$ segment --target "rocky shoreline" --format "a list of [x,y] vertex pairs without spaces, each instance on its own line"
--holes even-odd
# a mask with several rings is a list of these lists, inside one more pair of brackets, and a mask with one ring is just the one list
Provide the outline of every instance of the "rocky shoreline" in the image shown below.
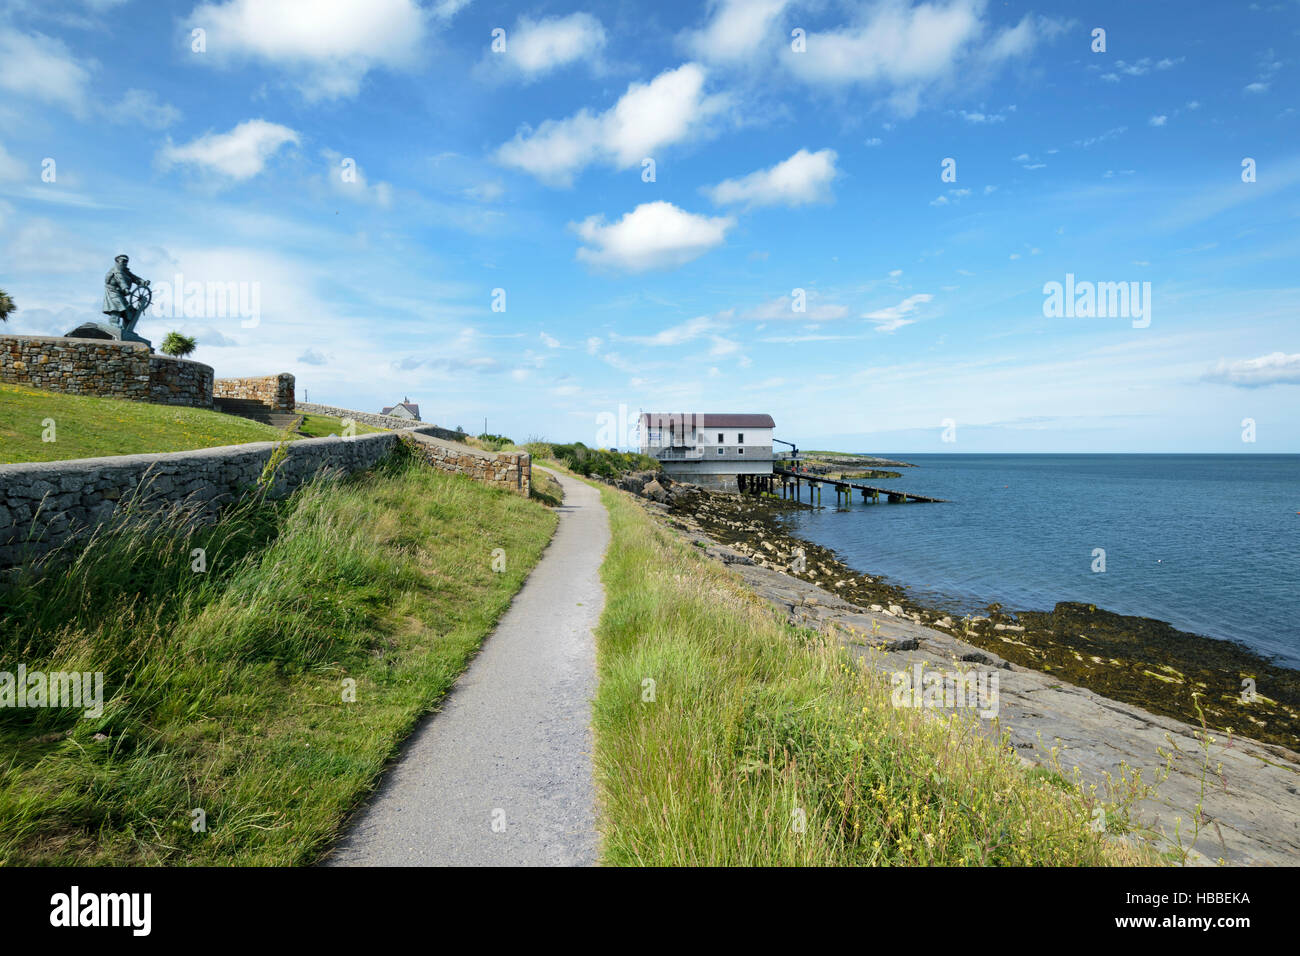
[[[1300,861],[1300,755],[1295,751],[1300,724],[1300,674],[1268,663],[1239,645],[1183,633],[1162,622],[1113,614],[1089,605],[1061,603],[1051,612],[1009,612],[991,604],[988,614],[962,619],[912,601],[902,587],[848,568],[830,551],[785,533],[776,518],[783,509],[808,506],[768,498],[710,493],[657,476],[626,476],[618,485],[647,499],[668,524],[714,558],[731,566],[754,592],[797,625],[835,633],[850,652],[881,671],[897,674],[914,668],[997,670],[1001,702],[995,719],[982,721],[990,733],[1004,737],[1028,761],[1098,787],[1100,792],[1138,773],[1143,786],[1159,785],[1132,804],[1135,821],[1164,835],[1167,846],[1189,845],[1197,805],[1201,805],[1201,830],[1193,856],[1236,864],[1294,865]],[[1255,680],[1255,698],[1245,700],[1241,680]],[[1198,702],[1210,731],[1205,731],[1197,712]]]
[[[1020,665],[1048,673],[1115,699],[1193,724],[1202,722],[1197,707],[1212,728],[1300,750],[1300,671],[1276,665],[1239,644],[1187,633],[1155,619],[1121,615],[1087,604],[1060,602],[1050,611],[1026,610],[1009,611],[994,603],[983,614],[964,617],[915,601],[906,589],[882,578],[860,573],[846,566],[833,551],[788,534],[778,519],[782,512],[811,506],[777,499],[703,492],[690,486],[676,485],[666,500],[675,516],[752,559],[823,587],[849,602],[944,631]],[[1253,686],[1253,697],[1243,693]]]

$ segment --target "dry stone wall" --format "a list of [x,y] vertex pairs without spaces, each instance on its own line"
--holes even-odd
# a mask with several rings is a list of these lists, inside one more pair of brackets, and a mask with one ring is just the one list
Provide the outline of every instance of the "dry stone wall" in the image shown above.
[[[172,453],[131,455],[58,462],[28,463],[0,466],[0,567],[14,566],[28,556],[40,555],[104,522],[128,503],[144,516],[181,503],[199,518],[213,516],[220,507],[237,499],[254,486],[278,443],[264,442]],[[346,438],[333,437],[290,441],[271,494],[282,495],[318,476],[346,473],[369,468],[389,453],[404,436],[430,465],[526,496],[529,492],[531,469],[528,455],[490,453],[434,438],[422,429],[401,432],[385,432]]]
[[217,379],[214,386],[214,398],[243,399],[257,401],[277,411],[295,411],[295,377],[290,373],[282,373],[272,376]]
[[388,429],[407,429],[417,426],[422,432],[452,441],[463,441],[466,434],[435,426],[426,426],[408,419],[394,416],[363,412],[351,409],[305,402],[299,402],[295,408],[299,411],[314,414],[319,414],[342,418],[350,418],[357,422]]
[[528,453],[488,452],[425,433],[423,428],[402,433],[403,438],[426,462],[441,470],[466,475],[478,481],[528,497],[531,489],[531,457]]
[[202,363],[153,354],[145,344],[100,339],[9,335],[0,337],[0,382],[23,385],[46,391],[205,408],[212,408],[213,368]]
[[0,381],[63,393],[148,401],[151,393],[149,348],[138,343],[122,343],[104,339],[76,339],[46,336],[7,336],[0,336]]
[[214,371],[210,366],[190,360],[162,355],[149,355],[150,375],[150,402],[158,404],[211,408],[213,404]]

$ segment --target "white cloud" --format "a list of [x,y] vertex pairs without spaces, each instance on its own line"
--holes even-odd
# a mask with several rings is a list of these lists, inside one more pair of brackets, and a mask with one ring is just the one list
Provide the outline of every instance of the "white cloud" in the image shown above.
[[1244,91],[1252,93],[1260,93],[1267,92],[1270,86],[1270,84],[1266,82],[1252,82],[1244,87]]
[[1164,58],[1154,62],[1151,58],[1143,58],[1131,63],[1121,60],[1116,62],[1112,71],[1103,75],[1102,79],[1108,82],[1115,83],[1120,82],[1121,76],[1143,76],[1154,70],[1164,71],[1171,68],[1183,62],[1184,58],[1180,57],[1176,59]]
[[991,62],[1022,56],[1030,52],[1040,40],[1054,37],[1065,31],[1067,25],[1063,21],[1026,14],[1016,26],[1004,30],[995,36],[985,51],[984,58]]
[[717,335],[711,336],[712,346],[707,354],[711,357],[723,357],[738,353],[742,347],[740,342]]
[[513,30],[507,34],[504,53],[489,53],[489,63],[496,59],[503,59],[511,69],[529,79],[537,77],[578,60],[594,58],[606,44],[606,32],[598,19],[588,13],[577,12],[565,17],[552,17],[536,21],[526,16],[520,16]]
[[451,19],[462,9],[470,5],[473,0],[440,0],[433,8],[434,15],[442,19],[447,20]]
[[981,31],[979,4],[970,0],[958,0],[942,7],[928,4],[915,8],[904,7],[898,3],[883,3],[872,8],[865,23],[835,31],[808,34],[808,53],[793,53],[787,58],[795,72],[809,80],[838,84],[883,81],[899,84],[934,79],[950,70],[962,49],[973,41]]
[[699,338],[715,328],[715,321],[707,316],[700,316],[674,326],[669,327],[649,336],[619,336],[619,338],[640,345],[661,347],[681,345]]
[[768,321],[794,320],[803,321],[819,321],[840,319],[847,316],[849,312],[848,307],[841,304],[805,302],[805,312],[794,312],[792,297],[787,295],[775,298],[741,314],[741,318]]
[[1004,114],[987,113],[979,112],[969,112],[965,110],[959,110],[958,115],[967,122],[975,125],[979,125],[1004,122],[1006,118]]
[[405,69],[415,66],[426,52],[427,12],[414,0],[314,0],[306,10],[300,0],[228,0],[197,5],[184,22],[207,30],[207,51],[195,60],[223,62],[228,58],[252,58],[287,70],[308,100],[355,97],[367,72],[378,67]]
[[1148,121],[1149,125],[1156,127],[1161,127],[1166,125],[1168,119],[1167,115],[1155,115],[1150,117]]
[[595,336],[591,336],[586,339],[586,350],[589,355],[597,355],[603,344],[602,338]]
[[499,181],[484,181],[468,186],[461,190],[461,195],[477,202],[488,203],[496,203],[503,197],[505,192],[504,185]]
[[917,321],[913,318],[908,318],[920,305],[929,302],[934,298],[932,294],[915,294],[904,299],[896,305],[868,313],[862,317],[874,321],[876,331],[890,333],[901,327]]
[[96,255],[93,244],[83,230],[63,225],[46,218],[29,216],[7,226],[0,236],[8,244],[0,256],[5,263],[7,275],[40,274],[73,275],[83,273],[103,261],[103,253]]
[[1074,141],[1074,145],[1083,148],[1088,148],[1099,143],[1105,142],[1121,135],[1128,130],[1126,126],[1121,126],[1109,129],[1098,135]]
[[791,207],[829,199],[828,186],[837,174],[835,165],[838,153],[828,148],[814,153],[801,149],[787,159],[767,169],[757,171],[739,179],[727,180],[704,191],[718,206],[743,203],[751,207],[780,204]]
[[930,201],[930,206],[944,206],[958,203],[963,199],[971,196],[972,190],[965,188],[950,188],[947,194],[942,194]]
[[392,186],[386,182],[378,182],[371,186],[363,169],[350,157],[345,157],[337,151],[328,148],[321,151],[321,155],[326,161],[328,179],[334,192],[347,198],[364,202],[371,202],[387,209],[392,205],[393,193]]
[[551,185],[571,185],[573,175],[593,162],[603,161],[622,169],[629,168],[663,148],[682,141],[703,130],[705,121],[719,114],[729,101],[723,96],[704,94],[705,68],[692,62],[672,70],[666,70],[649,83],[633,83],[611,109],[596,116],[585,109],[563,120],[546,120],[535,130],[524,128],[497,150],[497,160],[505,165],[526,171]]
[[1233,361],[1221,360],[1216,367],[1204,376],[1204,380],[1243,387],[1260,387],[1278,384],[1300,384],[1300,353],[1289,354],[1278,351],[1257,358]]
[[0,143],[0,181],[17,181],[29,174],[22,163],[15,159],[5,150],[4,146]]
[[78,61],[61,41],[39,33],[25,34],[13,29],[0,28],[0,91],[63,107],[77,115],[85,114],[91,72]]
[[763,43],[772,39],[773,28],[776,18],[788,5],[788,0],[713,0],[711,18],[706,26],[685,35],[686,47],[698,58],[707,62],[726,63],[753,62],[755,54]]
[[886,0],[867,8],[854,24],[839,29],[807,34],[807,52],[782,51],[783,61],[792,72],[809,83],[841,86],[856,84],[876,86],[889,92],[888,101],[898,113],[909,116],[919,109],[921,93],[934,84],[954,80],[960,72],[986,70],[1006,60],[1026,56],[1040,41],[1060,34],[1065,24],[1048,18],[1025,16],[1016,26],[991,34],[983,17],[987,0],[956,0],[912,6],[897,0]]
[[107,113],[115,122],[134,121],[153,129],[164,129],[180,120],[182,115],[180,110],[170,104],[162,102],[153,91],[137,89],[128,89],[119,103],[112,106]]
[[539,333],[542,342],[547,348],[554,349],[561,348],[561,342],[554,337],[544,332]]
[[220,134],[210,133],[182,146],[174,145],[169,141],[160,152],[159,158],[165,168],[178,164],[189,164],[237,180],[246,180],[261,172],[269,158],[286,143],[299,143],[299,134],[287,127],[259,119],[242,122],[229,132]]
[[726,231],[735,224],[731,217],[707,217],[689,213],[664,200],[640,205],[613,224],[606,224],[603,216],[593,216],[573,226],[586,245],[578,250],[578,258],[589,263],[633,271],[680,266],[699,257],[724,242]]

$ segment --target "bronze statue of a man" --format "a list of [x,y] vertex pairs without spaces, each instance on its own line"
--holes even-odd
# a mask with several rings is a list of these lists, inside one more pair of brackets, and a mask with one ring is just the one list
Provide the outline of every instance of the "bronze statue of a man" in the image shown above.
[[128,267],[129,257],[125,254],[116,256],[114,266],[106,275],[102,310],[114,326],[118,326],[125,333],[131,333],[142,311],[131,304],[131,290],[136,286],[149,287],[150,283],[131,272]]

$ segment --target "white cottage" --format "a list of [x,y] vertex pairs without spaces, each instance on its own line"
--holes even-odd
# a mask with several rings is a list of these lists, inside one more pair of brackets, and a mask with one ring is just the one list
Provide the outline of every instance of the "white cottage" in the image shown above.
[[774,421],[770,415],[745,413],[643,413],[640,418],[640,453],[657,458],[668,476],[714,490],[735,491],[747,485],[749,476],[768,476],[772,474]]
[[409,397],[405,397],[403,401],[393,406],[384,407],[379,414],[395,417],[403,418],[415,421],[420,421],[420,413],[418,404],[410,402]]

